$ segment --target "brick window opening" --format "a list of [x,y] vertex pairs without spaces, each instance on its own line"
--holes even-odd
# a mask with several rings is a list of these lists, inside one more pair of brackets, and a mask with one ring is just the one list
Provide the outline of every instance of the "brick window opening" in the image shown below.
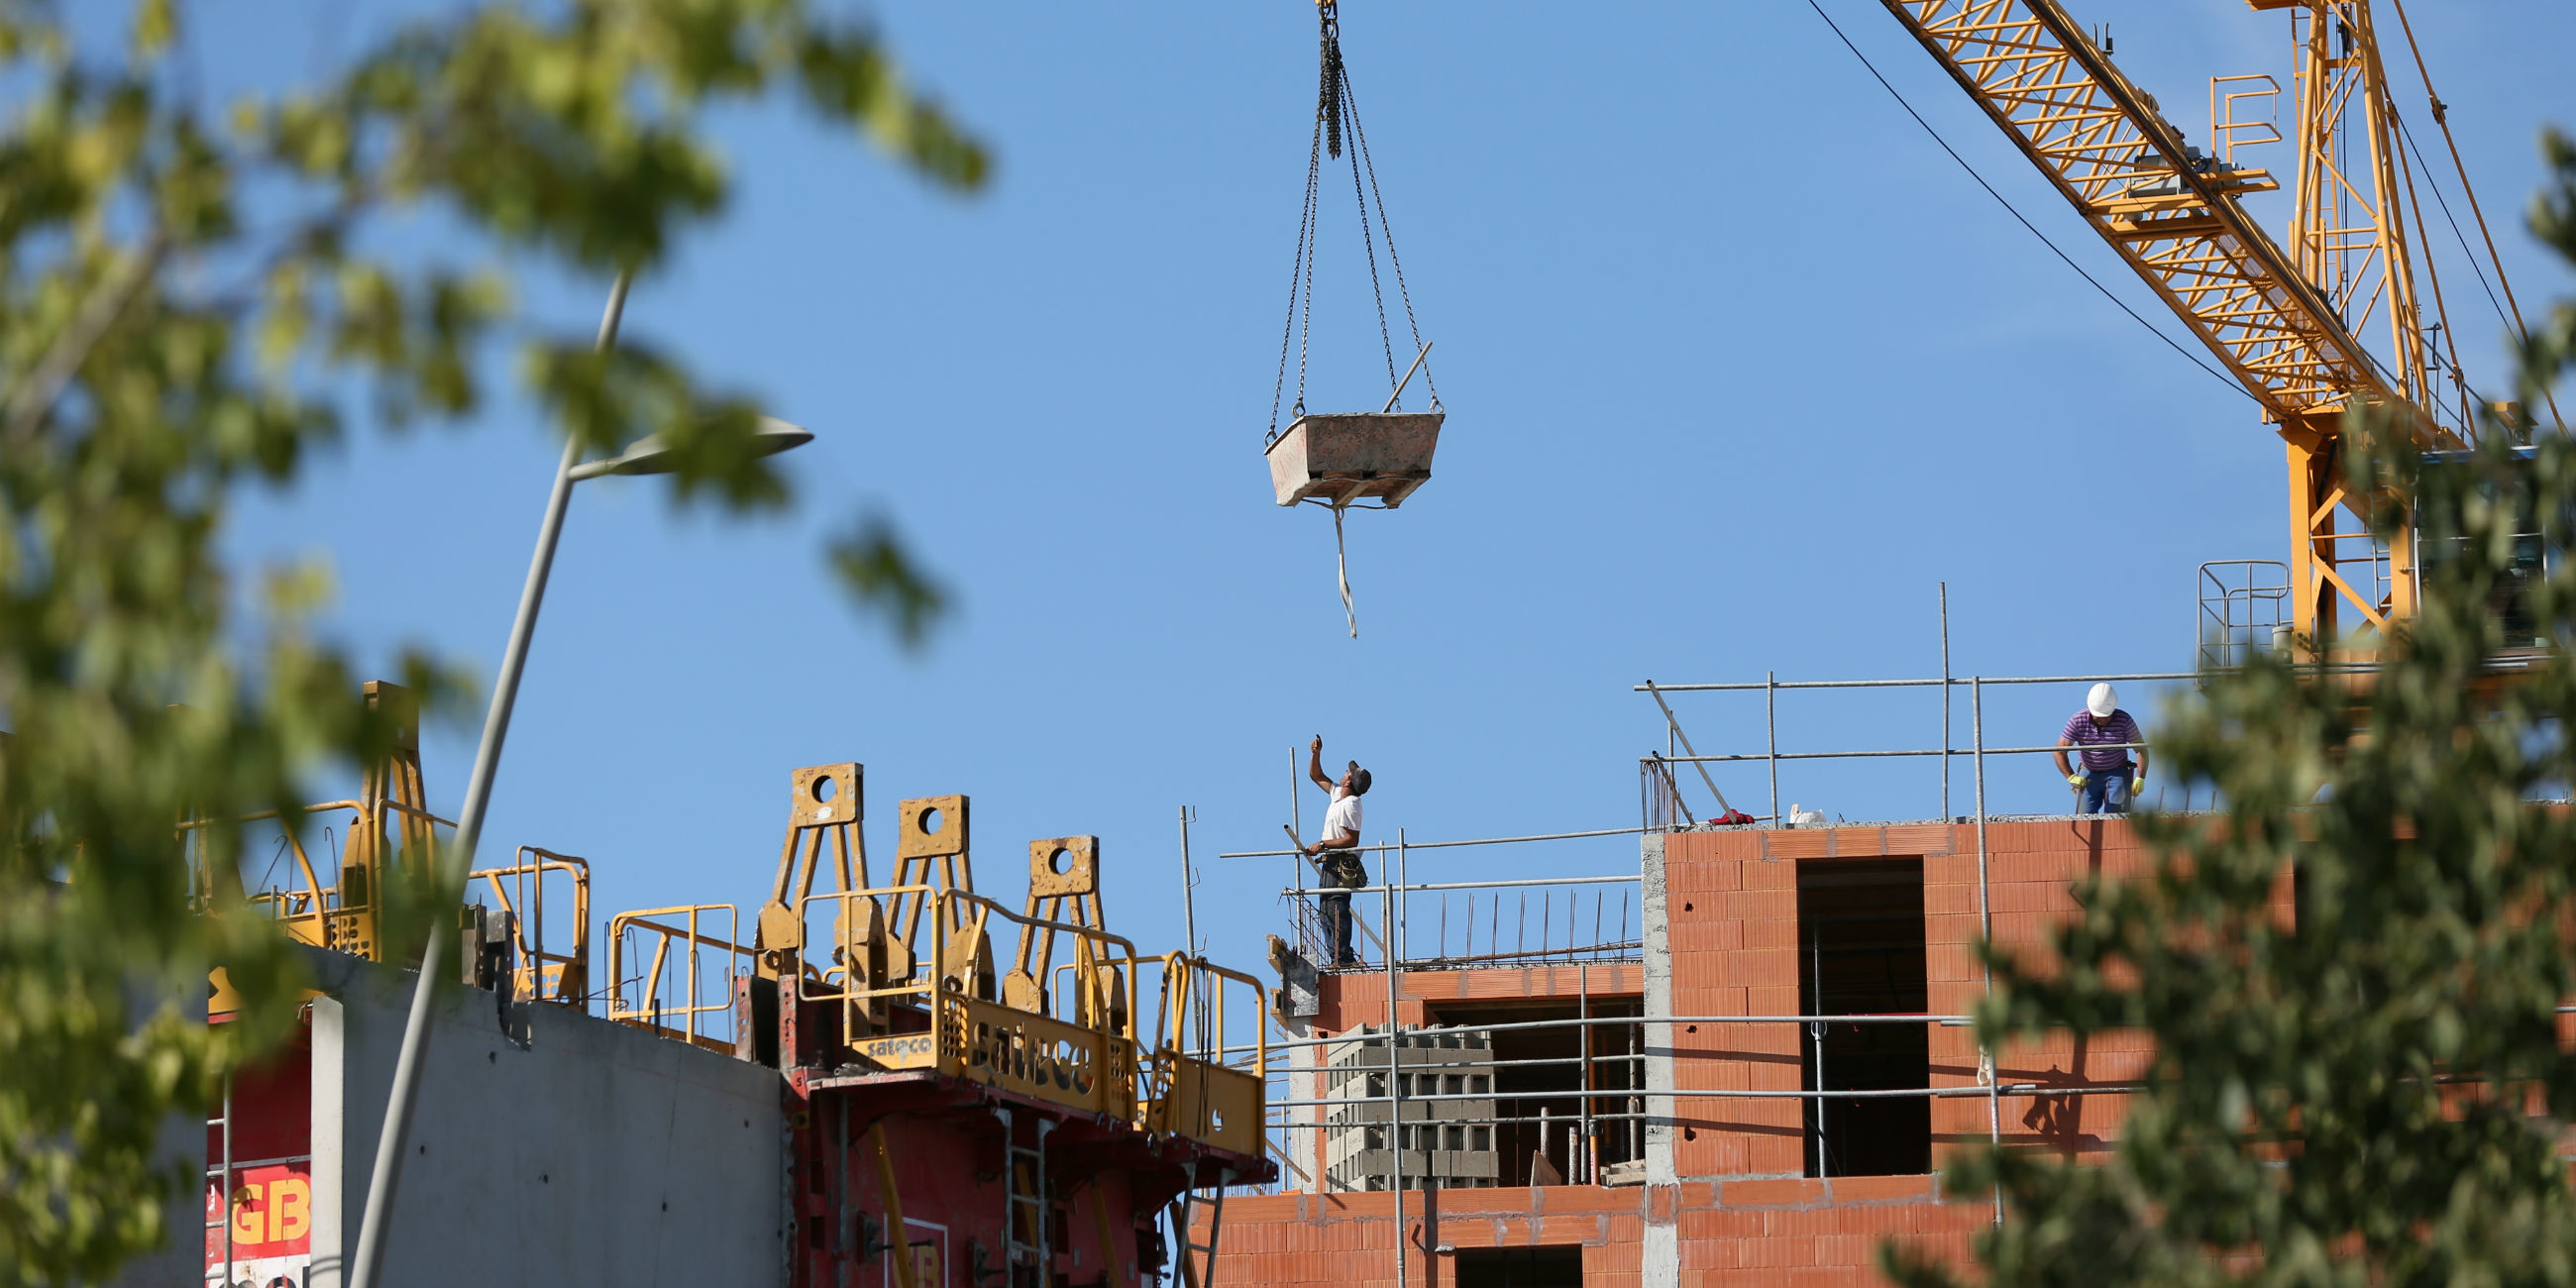
[[[1798,867],[1799,972],[1802,1012],[1811,1015],[1921,1015],[1928,1010],[1922,861],[1918,858],[1800,860]],[[1926,1096],[1809,1099],[1803,1102],[1807,1176],[1910,1175],[1930,1172],[1930,1101]],[[1924,1089],[1929,1082],[1929,1027],[1921,1023],[1847,1023],[1805,1027],[1800,1036],[1806,1090]]]
[[[1494,1186],[1513,1187],[1545,1183],[1597,1184],[1605,1168],[1643,1158],[1643,1025],[1600,1021],[1642,1016],[1642,999],[1634,995],[1595,995],[1586,1000],[1571,996],[1438,1006],[1432,1022],[1446,1026],[1507,1025],[1590,1016],[1596,1023],[1559,1028],[1505,1029],[1490,1033],[1494,1065],[1491,1080],[1470,1074],[1470,1085],[1436,1087],[1439,1092],[1495,1095],[1493,1115],[1504,1121],[1468,1127],[1469,1149],[1496,1149]],[[1592,1092],[1589,1121],[1584,1113],[1586,1087]],[[1406,1090],[1427,1093],[1436,1088],[1419,1084]]]
[[1582,1288],[1582,1249],[1578,1246],[1509,1247],[1460,1249],[1455,1253],[1454,1282],[1457,1288]]

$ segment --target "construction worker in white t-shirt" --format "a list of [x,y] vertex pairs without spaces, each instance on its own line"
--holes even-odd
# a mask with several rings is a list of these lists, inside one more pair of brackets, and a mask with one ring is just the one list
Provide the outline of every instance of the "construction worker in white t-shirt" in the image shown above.
[[1338,783],[1327,777],[1321,766],[1322,739],[1318,734],[1311,744],[1309,773],[1315,784],[1331,796],[1320,838],[1306,847],[1306,854],[1318,869],[1323,884],[1338,892],[1319,896],[1329,958],[1326,968],[1361,965],[1350,946],[1352,922],[1349,891],[1367,885],[1365,866],[1357,853],[1362,823],[1361,797],[1371,788],[1371,773],[1352,760]]

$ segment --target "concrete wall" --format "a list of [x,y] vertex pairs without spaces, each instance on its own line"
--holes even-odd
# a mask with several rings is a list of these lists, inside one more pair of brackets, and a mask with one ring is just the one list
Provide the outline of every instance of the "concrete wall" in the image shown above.
[[[439,990],[428,1059],[387,1250],[386,1285],[689,1284],[760,1285],[782,1283],[782,1116],[776,1072],[551,1005],[517,1006],[505,1033],[492,994],[451,985]],[[314,1132],[313,1288],[345,1284],[415,976],[342,955],[316,952],[313,966],[327,995],[313,1002]]]

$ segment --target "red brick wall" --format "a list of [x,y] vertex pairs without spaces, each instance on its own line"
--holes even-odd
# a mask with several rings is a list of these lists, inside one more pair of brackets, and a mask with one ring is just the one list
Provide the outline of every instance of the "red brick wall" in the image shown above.
[[[1892,1236],[1962,1259],[1974,1234],[1990,1220],[1990,1207],[1945,1202],[1931,1176],[1690,1182],[1668,1187],[1508,1189],[1406,1193],[1407,1288],[1455,1288],[1454,1261],[1423,1249],[1545,1245],[1582,1247],[1586,1288],[1639,1284],[1645,1225],[1677,1225],[1682,1288],[1875,1288],[1880,1245]],[[1232,1198],[1226,1206],[1217,1283],[1269,1288],[1392,1288],[1395,1283],[1393,1196],[1383,1193],[1324,1195],[1289,1193]]]
[[[1636,1284],[1648,1224],[1676,1227],[1682,1285],[1848,1288],[1879,1284],[1878,1249],[1894,1237],[1961,1259],[1992,1212],[1983,1202],[1945,1203],[1933,1176],[1806,1179],[1799,1100],[1686,1098],[1676,1101],[1675,1186],[1608,1189],[1576,1186],[1405,1194],[1408,1233],[1423,1245],[1582,1244],[1587,1285]],[[1924,862],[1928,1003],[1934,1014],[1969,1014],[1984,990],[1974,948],[1980,933],[1975,826],[1929,824],[1809,830],[1678,833],[1663,839],[1674,1016],[1791,1015],[1800,1011],[1797,861],[1920,856]],[[1218,1283],[1341,1288],[1394,1284],[1393,1195],[1292,1193],[1230,1199]],[[2147,860],[2126,820],[2056,820],[1988,824],[1986,878],[1997,942],[2035,948],[2047,927],[2078,912],[2068,886],[2083,876],[2139,874]],[[2125,1096],[2049,1094],[2045,1089],[2125,1085],[2140,1076],[2151,1051],[2140,1035],[2109,1034],[2009,1046],[1999,1058],[2000,1081],[2044,1088],[1998,1098],[2003,1140],[2082,1156],[2106,1150],[2122,1119]],[[1802,1079],[1795,1026],[1689,1021],[1673,1027],[1675,1089],[1798,1089]],[[1574,967],[1529,970],[1426,973],[1403,978],[1398,1016],[1413,1023],[1441,1000],[1573,994]],[[1933,1102],[1934,1160],[1989,1138],[1988,1099],[1972,1095]],[[1322,1029],[1383,1020],[1384,977],[1328,976]],[[1931,1086],[1979,1086],[1972,1030],[1935,1026],[1930,1039]],[[1584,981],[1598,995],[1643,993],[1637,966],[1590,968]],[[1408,1286],[1450,1285],[1445,1260],[1415,1250]],[[2291,886],[2285,873],[2274,899],[2285,924],[2291,915]]]
[[[1666,908],[1677,1015],[1785,1015],[1798,1013],[1797,862],[1918,855],[1924,861],[1928,1002],[1934,1014],[1969,1015],[1984,989],[1974,946],[1979,937],[1977,837],[1974,825],[1928,825],[1674,834],[1665,839]],[[2125,1097],[2116,1094],[2068,1095],[2063,1089],[2125,1085],[2142,1074],[2150,1050],[2141,1036],[2109,1034],[2007,1046],[1999,1060],[1999,1082],[2038,1084],[2042,1092],[2002,1095],[1996,1104],[2003,1139],[2082,1156],[2106,1149],[2122,1116]],[[1988,893],[1997,942],[2036,950],[2047,926],[2077,913],[2069,885],[2087,875],[2129,876],[2144,870],[2145,856],[2126,820],[2055,820],[1988,824]],[[1706,1099],[1677,1102],[1684,1129],[1675,1144],[1677,1173],[1685,1178],[1797,1175],[1805,1168],[1798,1101]],[[1676,1025],[1676,1089],[1797,1088],[1802,1084],[1798,1037],[1792,1025]],[[1936,1166],[1954,1147],[1987,1141],[1993,1126],[1984,1096],[1935,1099],[1932,1111]],[[1978,1086],[1977,1044],[1967,1027],[1935,1026],[1931,1032],[1931,1086]],[[2285,878],[2278,896],[2286,916],[2289,888]]]
[[[1643,991],[1643,967],[1634,961],[1536,966],[1523,968],[1398,972],[1395,983],[1399,1019],[1405,1024],[1421,1024],[1444,1003],[1483,1003],[1529,999],[1556,999],[1570,1006],[1586,990],[1597,1000],[1640,998]],[[1383,972],[1326,974],[1320,978],[1320,1012],[1312,1021],[1319,1035],[1336,1034],[1358,1025],[1384,1022],[1388,981]]]

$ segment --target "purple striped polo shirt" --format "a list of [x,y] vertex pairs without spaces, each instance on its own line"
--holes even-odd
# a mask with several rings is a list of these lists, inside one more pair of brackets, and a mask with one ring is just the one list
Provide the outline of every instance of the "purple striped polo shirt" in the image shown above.
[[2097,724],[2088,711],[2080,710],[2067,721],[2060,738],[2086,748],[2081,753],[2083,767],[2089,771],[2109,771],[2129,763],[2129,752],[2117,746],[2096,750],[2096,744],[2142,743],[2135,720],[2123,709],[2116,709],[2110,718]]

